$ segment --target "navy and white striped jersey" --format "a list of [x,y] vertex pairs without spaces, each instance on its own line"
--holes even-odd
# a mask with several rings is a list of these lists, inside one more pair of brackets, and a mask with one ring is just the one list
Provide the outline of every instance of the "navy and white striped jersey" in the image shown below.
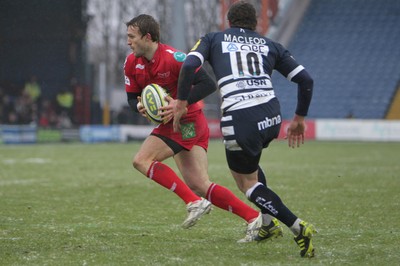
[[239,28],[230,28],[224,31],[209,33],[204,36],[197,42],[188,55],[193,55],[199,58],[203,64],[207,60],[212,66],[218,82],[222,99],[222,103],[221,108],[223,112],[236,110],[258,105],[268,102],[276,96],[271,81],[271,74],[274,69],[290,80],[304,69],[281,44],[275,42],[251,30]]

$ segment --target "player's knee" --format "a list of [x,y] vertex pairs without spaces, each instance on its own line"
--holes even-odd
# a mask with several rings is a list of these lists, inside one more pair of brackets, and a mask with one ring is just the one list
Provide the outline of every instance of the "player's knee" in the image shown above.
[[209,186],[210,185],[206,183],[208,182],[189,182],[187,183],[190,189],[197,195],[202,197],[206,197],[207,191]]
[[137,160],[133,159],[132,162],[133,167],[136,169],[138,169],[139,165],[139,162]]
[[132,161],[132,164],[134,168],[140,171],[141,171],[142,167],[143,168],[145,160],[141,159],[139,156],[135,156]]
[[226,156],[229,168],[233,171],[243,174],[249,174],[255,172],[258,168],[259,161],[260,159],[261,153],[255,156],[251,156],[244,153],[245,152],[231,151],[226,151]]

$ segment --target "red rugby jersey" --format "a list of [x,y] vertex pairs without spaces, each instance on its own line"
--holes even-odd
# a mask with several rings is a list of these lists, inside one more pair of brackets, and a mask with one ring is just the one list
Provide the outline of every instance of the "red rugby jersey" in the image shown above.
[[[137,57],[132,53],[127,56],[124,66],[125,82],[125,86],[126,92],[141,93],[142,89],[149,84],[155,83],[163,87],[172,98],[176,99],[177,95],[177,86],[180,69],[186,57],[185,53],[178,51],[174,48],[165,44],[159,43],[158,47],[153,57],[150,61],[143,57]],[[200,104],[196,103],[188,106],[188,113],[201,109]]]

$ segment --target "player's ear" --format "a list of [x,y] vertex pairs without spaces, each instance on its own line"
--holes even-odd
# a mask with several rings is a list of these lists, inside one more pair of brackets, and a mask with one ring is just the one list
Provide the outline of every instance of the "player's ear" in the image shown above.
[[144,35],[144,38],[147,40],[152,41],[152,37],[150,33],[148,33]]

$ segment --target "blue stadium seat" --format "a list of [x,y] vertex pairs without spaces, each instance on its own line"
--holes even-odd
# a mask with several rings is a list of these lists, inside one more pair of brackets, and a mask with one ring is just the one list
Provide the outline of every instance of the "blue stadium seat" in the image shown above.
[[[356,118],[369,119],[379,119],[384,118],[400,78],[400,1],[396,0],[313,0],[291,41],[288,48],[300,63],[304,65],[313,77],[315,83],[313,102],[310,108],[309,117],[314,118],[344,118],[351,114]],[[283,118],[292,118],[296,101],[296,86],[290,84],[276,72],[272,79],[281,103]]]

